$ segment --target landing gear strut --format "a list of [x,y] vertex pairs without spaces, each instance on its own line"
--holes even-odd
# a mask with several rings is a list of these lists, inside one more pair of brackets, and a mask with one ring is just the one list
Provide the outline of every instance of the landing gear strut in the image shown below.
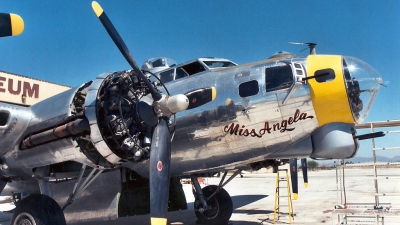
[[[196,216],[201,224],[228,224],[228,223],[233,211],[233,207],[232,200],[229,194],[222,187],[218,192],[214,193],[219,187],[215,185],[211,185],[203,188],[202,190],[207,200],[206,201],[207,205],[207,209],[201,212],[202,206],[200,202],[197,198],[194,205]],[[213,196],[210,198],[208,197]]]
[[195,200],[194,207],[196,216],[199,222],[203,224],[223,225],[228,223],[233,211],[233,206],[231,197],[228,193],[223,187],[231,181],[236,176],[241,173],[241,170],[237,170],[225,183],[223,183],[225,178],[227,174],[226,170],[218,186],[216,185],[212,185],[206,186],[202,190],[196,176],[192,175],[191,178],[194,188],[193,192],[195,196]]
[[73,203],[77,195],[84,191],[103,171],[99,170],[95,168],[92,168],[92,170],[88,176],[84,179],[83,176],[85,172],[86,168],[86,165],[82,164],[82,166],[77,179],[74,186],[73,190],[68,199],[67,202],[62,209],[63,210],[65,210],[65,208]]

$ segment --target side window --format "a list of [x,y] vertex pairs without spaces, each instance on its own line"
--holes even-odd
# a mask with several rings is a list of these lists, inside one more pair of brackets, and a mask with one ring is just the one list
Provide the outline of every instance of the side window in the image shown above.
[[256,80],[252,80],[254,81],[245,82],[239,85],[239,96],[243,98],[246,97],[252,96],[258,94],[259,90],[259,86],[257,81]]
[[10,114],[9,113],[8,111],[0,111],[0,126],[4,126],[8,124],[7,123],[9,119]]
[[[333,81],[335,78],[335,74],[334,70],[330,69],[325,69],[323,70],[319,70],[315,72],[314,77],[315,75],[315,80],[320,83],[331,81]],[[346,71],[345,74],[346,76]]]
[[186,71],[187,73],[187,74],[191,75],[196,74],[202,72],[206,70],[202,64],[200,62],[196,61],[195,62],[182,66],[182,69]]
[[176,71],[175,80],[186,77],[187,76],[188,76],[185,71],[181,68],[177,68]]
[[201,61],[204,63],[210,68],[215,68],[228,67],[237,66],[234,63],[225,61]]
[[266,68],[265,73],[266,92],[282,89],[291,87],[293,84],[294,80],[291,67],[290,65],[286,65],[282,66],[276,66],[268,68]]
[[174,69],[169,69],[171,70],[168,70],[164,72],[160,73],[160,80],[164,83],[166,83],[172,81],[174,78]]

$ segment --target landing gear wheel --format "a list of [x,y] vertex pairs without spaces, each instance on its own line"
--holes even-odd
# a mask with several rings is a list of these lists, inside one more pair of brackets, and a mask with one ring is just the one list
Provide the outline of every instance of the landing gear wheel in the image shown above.
[[51,198],[45,195],[35,194],[27,197],[17,202],[11,221],[10,225],[66,225],[65,217],[59,205]]
[[[210,208],[202,213],[197,210],[201,207],[201,203],[196,199],[194,207],[195,207],[195,212],[196,216],[201,224],[213,224],[213,225],[217,224],[219,225],[228,224],[228,223],[233,211],[233,207],[232,200],[229,194],[223,188],[212,197],[212,198],[207,201],[207,203]],[[202,190],[206,198],[210,196],[214,193],[217,188],[217,185],[211,185],[203,188]]]

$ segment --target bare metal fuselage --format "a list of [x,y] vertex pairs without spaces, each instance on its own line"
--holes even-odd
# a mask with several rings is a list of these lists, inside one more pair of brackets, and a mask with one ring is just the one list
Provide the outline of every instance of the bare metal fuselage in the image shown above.
[[[289,88],[269,92],[265,92],[265,68],[273,66],[281,62],[260,62],[252,65],[229,68],[196,75],[165,84],[171,94],[186,93],[194,89],[205,87],[217,87],[217,96],[216,100],[192,110],[187,110],[176,115],[176,130],[172,144],[172,157],[171,170],[173,174],[198,173],[202,171],[219,171],[245,165],[250,163],[264,160],[268,158],[281,158],[279,151],[287,149],[293,144],[291,157],[309,157],[312,151],[310,135],[318,126],[311,99],[308,85],[303,85],[284,105],[282,102],[288,94]],[[239,85],[249,81],[257,81],[260,89],[256,95],[243,98],[239,96]],[[143,162],[132,167],[132,169],[146,173],[146,166],[142,166]],[[269,125],[269,130],[265,129]]]
[[[216,100],[194,109],[176,114],[176,130],[172,147],[172,163],[171,170],[174,175],[212,170],[231,169],[238,166],[266,159],[271,154],[279,159],[279,151],[285,149],[310,136],[310,133],[318,127],[309,92],[309,86],[303,85],[284,105],[282,102],[288,94],[289,88],[270,92],[265,92],[265,67],[273,66],[280,62],[257,63],[253,65],[235,67],[197,75],[171,82],[166,85],[171,94],[186,93],[192,90],[204,87],[216,87],[218,93]],[[95,166],[80,150],[72,138],[68,138],[42,145],[23,151],[19,150],[18,144],[25,135],[50,127],[54,127],[71,116],[70,105],[78,88],[75,88],[41,102],[29,108],[2,104],[3,109],[9,108],[16,122],[14,126],[4,130],[1,150],[7,166],[7,173],[22,175],[26,173],[31,173],[31,168],[54,164],[66,161],[74,161]],[[256,80],[260,86],[257,94],[252,96],[243,98],[239,96],[238,87],[242,82]],[[299,157],[308,157],[312,151],[310,140],[301,142],[295,149],[292,156]],[[140,163],[127,163],[123,164],[144,175],[148,173],[147,160]],[[270,126],[271,130],[265,130],[266,123]],[[98,83],[94,81],[93,86]]]
[[[270,159],[285,159],[301,157],[325,157],[325,154],[314,154],[325,150],[317,149],[320,137],[339,130],[343,133],[334,134],[335,138],[327,140],[329,145],[342,136],[349,136],[345,146],[321,146],[338,152],[328,153],[327,157],[347,158],[354,155],[358,145],[354,139],[353,124],[327,124],[318,135],[316,131],[320,128],[310,92],[310,85],[298,79],[295,71],[301,70],[302,77],[307,77],[307,57],[282,57],[245,65],[216,69],[169,82],[166,86],[171,95],[189,92],[200,88],[215,87],[217,92],[216,100],[196,108],[177,113],[171,127],[176,123],[172,151],[171,175],[178,175],[231,169]],[[40,102],[29,108],[0,103],[0,111],[9,111],[11,121],[1,128],[0,152],[2,156],[2,172],[4,176],[31,177],[35,168],[71,161],[82,163],[95,168],[104,169],[114,169],[122,166],[130,168],[143,176],[148,177],[148,160],[132,161],[124,160],[111,149],[104,138],[104,132],[98,117],[97,105],[101,86],[110,74],[102,74],[93,81]],[[79,137],[73,136],[37,145],[25,150],[20,149],[21,141],[33,134],[54,128],[72,120],[79,106],[85,109],[79,114],[89,121],[90,134],[84,134]],[[290,83],[272,90],[267,90],[266,77],[266,69],[291,64]],[[82,150],[82,146],[76,142],[83,139],[93,147],[86,151]],[[84,100],[79,100],[80,92],[84,92]],[[250,84],[251,90],[245,85]],[[339,91],[346,92],[345,88]]]

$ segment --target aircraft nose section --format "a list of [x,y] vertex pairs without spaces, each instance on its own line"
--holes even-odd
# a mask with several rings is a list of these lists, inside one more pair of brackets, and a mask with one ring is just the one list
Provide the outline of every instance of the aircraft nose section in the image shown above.
[[307,57],[307,73],[309,77],[314,79],[309,79],[310,92],[317,119],[320,126],[331,123],[345,123],[349,124],[360,123],[364,120],[371,108],[373,102],[378,92],[382,80],[378,73],[370,66],[364,62],[356,58],[331,55],[311,55]]
[[361,123],[365,119],[369,112],[380,87],[382,83],[382,79],[378,73],[369,65],[361,60],[353,57],[343,56],[343,70],[345,78],[346,88],[350,106],[354,119],[356,123]]

